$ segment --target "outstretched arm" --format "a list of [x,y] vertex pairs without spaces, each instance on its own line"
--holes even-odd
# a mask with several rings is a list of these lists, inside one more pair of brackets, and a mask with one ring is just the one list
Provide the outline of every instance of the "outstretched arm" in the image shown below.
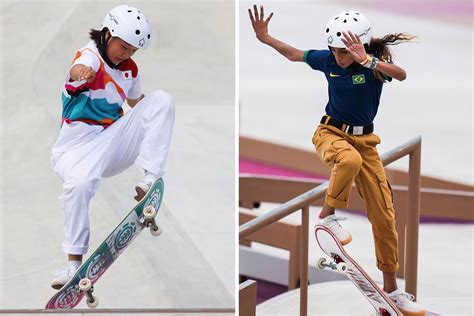
[[264,15],[264,8],[261,4],[260,9],[260,14],[255,4],[253,7],[253,14],[251,9],[248,9],[249,16],[254,30],[256,34],[257,39],[261,42],[272,47],[276,50],[281,54],[291,61],[295,61],[304,62],[304,51],[295,48],[283,42],[276,39],[269,35],[268,30],[268,24],[273,16],[272,12],[265,20]]

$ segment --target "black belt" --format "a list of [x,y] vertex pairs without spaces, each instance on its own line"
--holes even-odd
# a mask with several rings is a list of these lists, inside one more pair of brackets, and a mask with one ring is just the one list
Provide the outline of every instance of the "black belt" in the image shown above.
[[335,127],[348,134],[355,135],[364,135],[372,133],[374,128],[374,125],[372,124],[364,126],[352,126],[326,115],[324,115],[321,120],[321,124],[329,125]]

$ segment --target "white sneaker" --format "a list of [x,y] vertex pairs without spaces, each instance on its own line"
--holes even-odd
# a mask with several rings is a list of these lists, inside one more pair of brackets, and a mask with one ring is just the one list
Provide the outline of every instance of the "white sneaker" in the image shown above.
[[69,261],[66,265],[59,269],[54,272],[53,273],[53,279],[51,283],[52,288],[56,289],[57,290],[61,289],[74,275],[78,268],[80,267],[81,263],[80,261]]
[[339,222],[340,221],[346,220],[348,218],[342,217],[338,217],[335,215],[330,215],[322,219],[318,219],[318,224],[327,227],[330,231],[334,233],[341,243],[342,245],[346,245],[352,241],[352,237],[351,235],[347,230],[343,229]]
[[139,183],[135,186],[136,196],[134,197],[136,201],[141,201],[150,189],[153,184],[159,177],[156,175],[151,173],[146,170],[145,171],[145,178]]
[[396,305],[399,310],[405,315],[413,316],[418,315],[422,316],[426,314],[426,311],[413,301],[414,300],[414,296],[399,289],[387,295]]

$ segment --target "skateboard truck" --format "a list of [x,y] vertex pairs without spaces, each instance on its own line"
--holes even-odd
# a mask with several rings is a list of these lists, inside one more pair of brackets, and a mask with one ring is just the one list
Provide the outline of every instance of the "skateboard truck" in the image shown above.
[[321,258],[317,261],[317,265],[319,269],[330,268],[339,272],[345,272],[347,269],[347,267],[345,263],[343,262],[335,263],[330,261],[331,262],[327,263],[328,261],[326,258]]
[[158,236],[162,233],[162,229],[156,223],[155,218],[157,214],[157,212],[153,206],[149,205],[150,206],[145,207],[143,211],[144,219],[143,225],[150,228],[150,233],[154,236]]
[[84,278],[80,280],[79,285],[79,290],[84,293],[87,297],[87,301],[86,302],[89,308],[94,308],[98,306],[99,302],[98,298],[96,296],[92,295],[93,290],[93,286],[90,280],[86,278]]

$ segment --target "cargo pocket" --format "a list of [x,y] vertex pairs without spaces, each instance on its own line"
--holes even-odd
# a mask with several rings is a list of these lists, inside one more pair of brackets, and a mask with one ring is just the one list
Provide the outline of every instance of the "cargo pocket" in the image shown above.
[[385,202],[385,206],[388,208],[392,208],[393,206],[393,196],[392,191],[387,179],[386,178],[384,171],[383,171],[376,173],[376,178],[377,176],[379,186],[382,193],[383,198]]
[[359,195],[362,199],[365,199],[362,191],[362,187],[360,182],[359,181],[357,177],[355,181],[357,191]]

